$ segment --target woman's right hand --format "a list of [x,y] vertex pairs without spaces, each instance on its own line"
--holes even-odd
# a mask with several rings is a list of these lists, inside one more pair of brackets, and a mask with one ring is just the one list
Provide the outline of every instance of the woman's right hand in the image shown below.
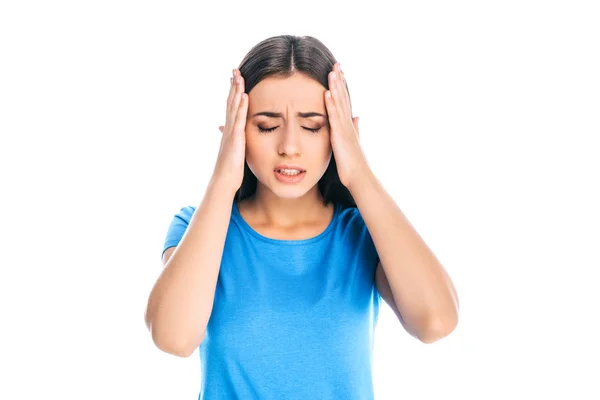
[[244,173],[245,155],[245,149],[246,145],[245,136],[245,130],[248,106],[248,96],[243,92],[245,91],[244,80],[238,69],[235,68],[232,80],[226,108],[226,125],[218,127],[222,134],[221,144],[218,157],[216,163],[213,179],[231,186],[234,192],[238,190],[241,185]]

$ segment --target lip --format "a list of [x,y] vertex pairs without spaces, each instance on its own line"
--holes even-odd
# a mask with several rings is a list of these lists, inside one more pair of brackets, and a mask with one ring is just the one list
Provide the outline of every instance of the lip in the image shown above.
[[284,164],[286,165],[281,164],[283,165],[279,165],[274,168],[274,171],[280,169],[293,169],[301,171],[306,172],[306,170],[299,166],[295,165],[290,165]]
[[305,171],[298,173],[300,174],[292,175],[288,175],[282,174],[276,171],[275,169],[274,174],[275,178],[280,182],[286,184],[296,184],[300,182],[304,179],[306,173]]

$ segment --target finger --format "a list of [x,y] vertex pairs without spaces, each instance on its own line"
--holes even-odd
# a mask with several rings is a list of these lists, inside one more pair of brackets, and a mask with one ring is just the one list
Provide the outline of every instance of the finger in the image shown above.
[[329,85],[332,97],[335,103],[339,113],[340,117],[344,117],[342,114],[347,106],[347,101],[344,97],[344,92],[345,88],[343,84],[340,80],[340,75],[336,75],[337,71],[336,65],[331,72],[329,76]]
[[328,117],[328,121],[331,129],[335,129],[337,126],[337,122],[338,118],[337,109],[336,105],[332,96],[331,90],[327,90],[325,93],[325,102],[327,110]]
[[231,122],[235,122],[241,98],[244,88],[243,90],[244,81],[242,76],[238,72],[237,77],[238,81],[236,84],[236,89],[232,101],[230,113],[230,118]]
[[227,101],[228,106],[229,104],[229,103],[232,97],[232,95],[234,92],[235,87],[234,82],[235,73],[232,73],[232,77],[230,79],[230,89]]
[[234,69],[233,76],[230,80],[231,85],[230,86],[230,91],[227,100],[227,105],[226,109],[229,113],[231,109],[231,104],[233,100],[235,93],[236,86],[235,82],[235,78],[236,74]]
[[349,100],[349,96],[347,88],[347,84],[344,75],[343,71],[341,69],[341,64],[337,63],[337,70],[338,74],[337,85],[339,96],[340,101],[342,110],[346,111],[350,109]]
[[235,122],[235,126],[240,129],[243,130],[245,129],[247,116],[248,104],[248,96],[246,93],[242,93],[242,95],[240,99],[240,103]]

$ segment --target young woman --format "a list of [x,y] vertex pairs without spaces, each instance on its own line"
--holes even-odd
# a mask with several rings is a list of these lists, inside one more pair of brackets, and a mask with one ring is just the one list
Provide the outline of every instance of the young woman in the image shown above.
[[[457,324],[458,297],[449,276],[372,173],[359,144],[358,117],[352,117],[351,105],[344,74],[332,54],[319,40],[311,37],[279,36],[267,39],[252,48],[233,74],[218,158],[208,188],[199,207],[185,206],[176,213],[167,233],[163,251],[164,269],[150,294],[145,321],[158,348],[173,355],[190,356],[198,346],[201,360],[201,399],[373,399],[372,358],[374,331],[382,298],[386,301],[408,332],[427,344],[448,335]],[[394,74],[382,66],[381,76]]]

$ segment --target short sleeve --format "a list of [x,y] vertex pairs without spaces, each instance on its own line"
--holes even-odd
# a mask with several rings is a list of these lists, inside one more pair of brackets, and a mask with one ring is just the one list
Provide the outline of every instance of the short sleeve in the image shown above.
[[361,240],[366,247],[367,255],[368,259],[371,260],[371,264],[374,272],[376,267],[380,260],[379,256],[369,231],[359,210],[356,207],[355,212],[359,225],[360,236]]
[[379,308],[382,301],[381,295],[377,289],[376,284],[376,269],[380,259],[371,235],[362,216],[357,207],[354,210],[354,216],[356,223],[354,224],[357,234],[358,242],[356,246],[359,249],[364,261],[365,273],[365,279],[367,279],[367,283],[371,288],[371,292],[374,309],[373,308],[375,320],[376,321],[378,317]]
[[163,248],[161,255],[161,260],[164,255],[164,253],[168,248],[173,247],[178,245],[182,238],[188,226],[192,216],[195,210],[195,207],[189,206],[185,206],[180,209],[180,211],[175,214],[167,230],[166,236],[164,241]]

